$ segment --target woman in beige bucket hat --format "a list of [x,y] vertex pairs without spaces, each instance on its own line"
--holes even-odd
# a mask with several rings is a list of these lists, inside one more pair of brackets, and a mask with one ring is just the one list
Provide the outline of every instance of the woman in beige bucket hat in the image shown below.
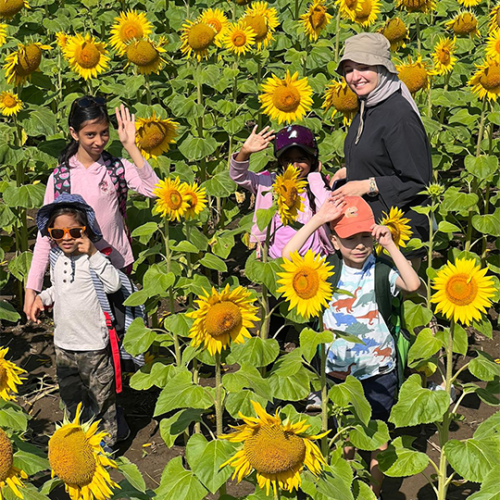
[[[390,44],[383,35],[376,33],[361,33],[346,40],[344,53],[338,65],[337,72],[344,77],[348,85],[359,96],[360,110],[353,120],[346,138],[344,148],[346,167],[335,173],[334,180],[345,178],[348,182],[333,193],[336,198],[347,196],[363,196],[370,205],[377,221],[382,218],[384,212],[388,214],[391,207],[399,207],[409,219],[414,237],[427,241],[429,230],[427,217],[414,211],[411,207],[428,204],[427,198],[420,194],[432,180],[432,166],[429,142],[416,105],[405,84],[399,80],[396,69],[390,58]],[[425,250],[421,249],[405,254],[418,265]]]

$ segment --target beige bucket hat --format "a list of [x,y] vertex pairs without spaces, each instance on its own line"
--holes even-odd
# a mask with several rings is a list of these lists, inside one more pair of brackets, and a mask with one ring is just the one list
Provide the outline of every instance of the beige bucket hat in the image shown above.
[[343,71],[343,63],[348,60],[352,61],[359,64],[363,64],[375,66],[378,65],[384,66],[389,72],[397,75],[397,71],[391,60],[390,51],[390,44],[386,37],[379,33],[361,33],[346,39],[345,44],[344,53],[340,61],[336,70],[339,75],[344,76]]

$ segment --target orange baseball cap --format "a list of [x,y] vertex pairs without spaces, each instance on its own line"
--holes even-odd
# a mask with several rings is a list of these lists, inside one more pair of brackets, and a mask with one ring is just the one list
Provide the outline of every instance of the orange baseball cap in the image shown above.
[[362,232],[371,232],[372,227],[375,223],[373,212],[370,206],[362,197],[356,196],[347,196],[343,199],[346,203],[346,207],[343,214],[336,222],[333,227],[338,236],[342,238],[346,238]]

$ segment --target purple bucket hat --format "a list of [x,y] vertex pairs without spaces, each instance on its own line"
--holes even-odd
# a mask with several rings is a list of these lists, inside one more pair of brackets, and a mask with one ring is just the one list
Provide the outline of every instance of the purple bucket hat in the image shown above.
[[318,149],[315,137],[310,129],[299,125],[291,125],[277,132],[274,144],[274,153],[276,158],[279,158],[284,152],[292,147],[298,147],[317,158],[318,156]]

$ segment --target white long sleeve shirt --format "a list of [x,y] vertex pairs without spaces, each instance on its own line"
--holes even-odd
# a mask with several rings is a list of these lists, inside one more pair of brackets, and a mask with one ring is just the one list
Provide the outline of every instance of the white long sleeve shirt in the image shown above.
[[[102,282],[106,293],[114,293],[120,289],[121,284],[118,272],[105,256],[98,252],[90,257],[85,254],[74,256],[61,254],[50,272],[52,286],[39,294],[44,306],[54,306],[54,344],[63,349],[76,351],[99,350],[103,349],[108,345],[109,337],[104,314],[99,303],[90,272],[90,268],[94,271]],[[72,260],[75,265],[74,277],[72,277]]]

